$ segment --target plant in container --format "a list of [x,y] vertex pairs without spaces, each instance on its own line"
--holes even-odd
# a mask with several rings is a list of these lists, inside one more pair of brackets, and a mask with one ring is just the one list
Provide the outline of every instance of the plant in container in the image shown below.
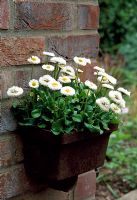
[[[125,100],[123,99],[123,95],[131,95],[125,88],[117,87],[117,80],[113,77],[105,72],[105,69],[95,66],[94,69],[95,70],[94,74],[97,80],[96,84],[89,80],[82,82],[78,76],[86,69],[86,65],[91,63],[90,59],[78,57],[74,57],[74,61],[73,66],[68,65],[64,59],[60,57],[56,57],[53,53],[48,52],[44,52],[45,62],[42,66],[44,74],[39,80],[33,79],[28,82],[29,88],[28,92],[23,95],[23,89],[16,86],[9,88],[7,92],[8,96],[13,97],[19,97],[13,103],[12,110],[18,124],[19,130],[23,140],[24,146],[25,164],[27,172],[33,179],[38,181],[57,180],[61,180],[72,177],[103,165],[105,154],[110,133],[117,129],[120,119],[120,115],[125,107]],[[40,64],[41,60],[37,56],[33,56],[28,59],[28,63],[36,64]]]

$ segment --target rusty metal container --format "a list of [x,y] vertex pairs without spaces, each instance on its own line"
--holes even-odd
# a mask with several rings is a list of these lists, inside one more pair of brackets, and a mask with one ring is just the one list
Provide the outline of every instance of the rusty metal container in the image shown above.
[[27,173],[32,180],[42,183],[50,181],[58,181],[66,179],[99,167],[103,165],[105,158],[106,151],[110,134],[118,128],[116,126],[112,126],[109,131],[105,131],[103,135],[98,135],[91,133],[81,132],[83,133],[74,133],[70,135],[55,136],[48,131],[42,129],[34,128],[24,129],[21,134],[22,136],[24,147],[24,162]]

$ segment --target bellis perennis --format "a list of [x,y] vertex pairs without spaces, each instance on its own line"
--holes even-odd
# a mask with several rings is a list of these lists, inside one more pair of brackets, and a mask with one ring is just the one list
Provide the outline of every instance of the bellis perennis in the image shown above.
[[[81,81],[83,76],[82,74],[85,70],[89,70],[88,66],[92,61],[88,58],[76,56],[73,59],[74,62],[70,64],[62,57],[58,57],[52,52],[43,51],[43,60],[36,56],[32,56],[27,60],[31,64],[39,64],[38,67],[43,70],[43,76],[37,77],[37,79],[32,77],[28,82],[28,91],[23,95],[23,89],[17,86],[13,86],[7,90],[7,96],[16,98],[16,103],[19,96],[22,96],[17,103],[12,107],[19,126],[30,126],[49,129],[54,135],[65,134],[70,134],[76,131],[87,131],[91,132],[93,131],[101,134],[104,129],[109,129],[109,124],[114,123],[119,123],[120,116],[123,112],[123,109],[128,109],[125,102],[124,96],[130,96],[130,92],[126,89],[122,87],[117,87],[118,80],[111,75],[107,74],[104,68],[96,66],[94,68],[94,77],[92,74],[89,80]],[[41,62],[41,67],[39,66]]]

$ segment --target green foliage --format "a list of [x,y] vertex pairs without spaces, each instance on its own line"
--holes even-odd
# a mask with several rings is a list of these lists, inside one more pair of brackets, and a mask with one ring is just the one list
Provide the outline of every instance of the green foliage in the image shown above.
[[136,53],[137,49],[137,33],[136,35],[137,19],[136,11],[137,7],[137,1],[135,0],[127,1],[123,0],[119,1],[119,0],[114,1],[108,0],[99,0],[101,13],[100,14],[100,29],[101,41],[100,45],[102,52],[107,53],[111,53],[109,54],[113,55],[118,52],[124,55],[125,61],[125,65],[130,68],[134,69],[137,68],[137,57]]

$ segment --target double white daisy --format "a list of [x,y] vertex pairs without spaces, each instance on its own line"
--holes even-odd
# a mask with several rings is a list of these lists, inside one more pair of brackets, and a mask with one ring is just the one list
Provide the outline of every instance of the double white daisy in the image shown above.
[[88,80],[86,80],[85,83],[86,86],[93,90],[97,90],[97,85],[92,82]]
[[71,79],[67,76],[60,76],[59,79],[60,82],[63,83],[71,83]]
[[69,86],[64,86],[66,87],[62,87],[60,91],[61,93],[62,94],[66,96],[71,96],[75,95],[75,89]]
[[102,84],[102,87],[114,90],[114,87],[112,85],[108,84]]
[[130,92],[127,90],[121,87],[120,86],[117,90],[122,93],[127,95],[130,96],[131,92]]
[[15,86],[13,86],[7,90],[7,95],[11,97],[15,97],[19,96],[23,94],[23,89],[21,87]]
[[48,87],[52,90],[60,90],[62,87],[61,83],[55,80],[52,80],[48,82]]
[[50,62],[54,63],[58,63],[62,65],[66,65],[66,60],[64,58],[60,57],[52,57],[50,60]]
[[52,80],[54,80],[54,78],[53,78],[49,75],[45,75],[39,78],[39,83],[44,86],[48,86],[48,83]]
[[91,64],[91,60],[86,58],[80,57],[75,56],[73,59],[75,63],[82,66],[86,66],[87,64]]
[[51,52],[48,52],[44,51],[43,54],[44,55],[52,57],[56,56],[55,55],[55,54]]
[[[105,69],[103,68],[97,67],[99,66],[94,66],[93,68],[99,72],[105,72]],[[97,75],[97,71],[96,74],[94,75]]]
[[110,83],[114,85],[117,83],[117,79],[116,79],[112,76],[104,72],[100,72],[102,71],[98,72],[99,77],[98,78],[97,80],[100,82],[105,84],[106,83]]
[[33,79],[29,81],[29,86],[32,88],[38,88],[39,87],[39,83],[38,80],[34,79]]
[[74,71],[73,67],[69,66],[65,66],[62,70],[61,68],[61,73],[66,74],[72,77],[76,76],[75,75],[75,69]]
[[118,91],[110,91],[109,94],[110,99],[116,103],[119,104],[124,101],[123,100],[121,93]]
[[102,97],[96,100],[96,104],[104,111],[109,111],[110,107],[110,103],[109,99],[105,97]]
[[30,56],[32,57],[28,58],[28,62],[32,64],[39,64],[41,62],[39,57],[35,56]]
[[113,103],[110,105],[110,108],[114,113],[121,114],[121,110],[119,106],[117,104]]
[[42,68],[45,70],[50,71],[54,71],[55,67],[53,65],[45,64],[41,66],[43,67]]

